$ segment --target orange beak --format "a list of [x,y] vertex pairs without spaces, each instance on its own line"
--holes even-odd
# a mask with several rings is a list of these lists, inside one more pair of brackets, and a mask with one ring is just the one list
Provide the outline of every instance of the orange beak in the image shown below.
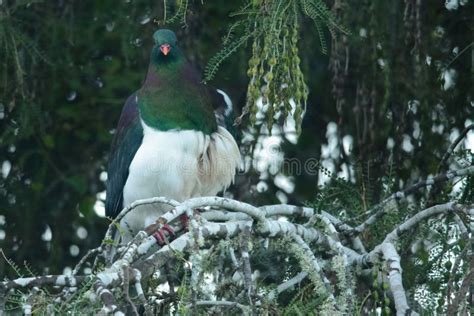
[[169,52],[171,49],[170,45],[168,44],[162,44],[160,47],[160,51],[166,56]]

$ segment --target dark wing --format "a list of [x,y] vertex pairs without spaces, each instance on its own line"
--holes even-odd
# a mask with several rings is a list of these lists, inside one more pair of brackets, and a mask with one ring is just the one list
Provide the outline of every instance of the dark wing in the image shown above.
[[232,135],[237,140],[237,133],[234,124],[234,119],[235,119],[232,102],[230,98],[224,91],[210,87],[208,87],[209,94],[210,93],[216,119],[218,125],[223,127],[227,129]]
[[122,111],[115,136],[113,140],[109,158],[107,171],[108,175],[106,194],[105,210],[108,217],[115,218],[123,208],[123,190],[129,174],[129,167],[135,155],[143,140],[143,129],[140,121],[137,102],[137,97],[135,93],[127,99]]

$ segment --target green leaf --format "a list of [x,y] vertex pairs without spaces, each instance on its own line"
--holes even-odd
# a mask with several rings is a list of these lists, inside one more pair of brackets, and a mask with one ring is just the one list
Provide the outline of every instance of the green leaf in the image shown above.
[[55,141],[52,135],[51,135],[48,134],[43,137],[43,141],[46,147],[50,149],[54,148],[55,146]]
[[82,194],[86,192],[87,186],[87,181],[85,177],[77,175],[71,177],[66,180],[68,184],[70,184],[78,193]]

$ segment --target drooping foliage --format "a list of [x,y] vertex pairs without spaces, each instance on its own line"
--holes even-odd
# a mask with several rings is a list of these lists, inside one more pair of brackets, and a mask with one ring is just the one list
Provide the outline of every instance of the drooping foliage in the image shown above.
[[210,59],[205,72],[205,80],[209,81],[214,77],[221,63],[239,48],[250,42],[252,55],[250,59],[247,74],[249,78],[246,103],[242,110],[242,114],[237,121],[239,123],[244,115],[249,114],[249,120],[251,124],[255,124],[257,120],[257,113],[261,110],[266,117],[266,124],[271,134],[275,117],[282,126],[288,115],[292,115],[295,120],[297,133],[301,133],[301,123],[306,106],[308,91],[301,68],[301,62],[299,50],[299,32],[301,24],[300,19],[306,16],[314,22],[322,52],[327,54],[326,35],[324,31],[326,27],[333,33],[337,30],[348,33],[337,21],[324,2],[320,0],[268,1],[249,1],[239,10],[230,15],[238,20],[229,26],[227,35],[223,39],[223,49]]

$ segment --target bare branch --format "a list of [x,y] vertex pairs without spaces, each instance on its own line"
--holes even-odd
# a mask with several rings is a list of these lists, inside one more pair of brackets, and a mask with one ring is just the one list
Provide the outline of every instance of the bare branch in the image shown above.
[[[318,278],[320,278],[325,289],[326,294],[331,302],[333,310],[337,310],[337,304],[329,281],[325,275],[311,249],[306,243],[299,235],[294,233],[291,236],[297,246],[301,248],[305,257],[307,262],[303,263],[303,269],[309,269],[313,271],[307,271],[310,279],[316,284],[318,283]],[[318,275],[318,277],[315,276]]]
[[457,146],[466,136],[470,130],[474,129],[474,124],[470,124],[472,125],[467,126],[460,134],[451,144],[442,158],[439,164],[437,169],[437,173],[440,173],[442,168],[452,154],[454,150]]
[[384,242],[388,243],[396,241],[403,233],[411,229],[416,225],[422,221],[430,217],[444,213],[450,212],[454,212],[467,211],[467,209],[464,205],[453,203],[455,202],[449,202],[449,203],[437,205],[431,207],[418,213],[406,221],[391,232],[386,235]]
[[454,279],[460,267],[462,259],[471,248],[472,243],[470,239],[464,248],[461,252],[456,258],[451,271],[447,286],[446,297],[446,301],[449,309],[450,305],[451,307],[453,284],[454,286]]
[[314,215],[314,211],[312,208],[299,206],[288,205],[280,204],[275,205],[266,205],[259,208],[265,212],[265,216],[269,217],[274,216],[301,216],[306,218],[310,218]]
[[111,242],[115,231],[122,218],[137,207],[143,205],[162,204],[166,204],[170,205],[174,207],[180,204],[177,201],[163,197],[154,197],[152,198],[144,199],[135,201],[123,209],[115,219],[111,221],[102,243],[101,247],[104,249],[106,254],[110,253],[110,250],[112,246]]
[[453,315],[457,314],[457,313],[462,301],[465,300],[467,294],[469,290],[472,290],[472,287],[474,283],[474,259],[473,261],[471,257],[470,263],[469,270],[467,274],[462,282],[461,286],[457,294],[452,303],[448,306],[447,315]]
[[242,267],[244,278],[244,282],[250,306],[254,306],[254,294],[255,288],[252,279],[252,272],[250,262],[249,248],[248,245],[250,241],[250,235],[251,235],[249,226],[245,226],[242,233],[241,240],[241,253],[243,262]]
[[103,251],[102,247],[98,247],[90,250],[85,254],[77,264],[73,270],[72,273],[72,275],[76,275],[79,271],[80,269],[87,260],[93,256]]
[[[193,313],[198,313],[198,306],[207,306],[212,308],[235,307],[244,311],[257,313],[262,306],[262,298],[258,298],[252,272],[249,243],[251,237],[261,241],[276,238],[292,237],[291,249],[298,258],[303,271],[270,291],[265,297],[271,302],[281,293],[292,288],[307,277],[316,284],[315,288],[328,298],[324,310],[340,312],[350,309],[350,283],[346,279],[350,266],[370,268],[383,257],[389,268],[389,282],[398,313],[410,312],[402,282],[400,258],[393,245],[400,237],[423,221],[437,215],[451,213],[463,234],[469,231],[462,221],[466,213],[470,219],[474,212],[472,207],[451,202],[427,208],[409,218],[386,235],[383,242],[367,253],[359,237],[348,233],[354,229],[329,213],[323,212],[316,214],[311,208],[286,205],[276,205],[257,207],[234,200],[212,197],[192,199],[175,205],[172,210],[162,215],[148,232],[142,230],[128,243],[117,248],[115,257],[105,269],[90,276],[45,276],[0,282],[0,290],[3,294],[10,289],[49,286],[57,286],[61,288],[73,288],[90,280],[96,296],[103,304],[102,313],[121,313],[128,303],[128,312],[138,312],[128,292],[130,284],[136,289],[138,301],[145,307],[145,314],[152,315],[155,304],[159,304],[153,294],[147,301],[141,281],[153,277],[154,284],[163,284],[165,280],[157,275],[170,260],[188,255],[192,263],[191,286]],[[215,282],[224,283],[229,281],[234,288],[231,296],[216,294],[225,301],[208,301],[201,282],[206,268],[203,259],[206,247],[214,248],[217,241],[222,241],[221,258],[231,257],[228,267],[221,259],[220,269],[232,273],[238,268],[242,269],[243,283],[233,281],[229,278],[214,278]],[[165,223],[175,220],[184,213],[190,218],[189,232],[185,232],[160,249],[151,233]],[[102,246],[88,252],[79,262],[73,272],[77,273],[82,265],[95,254],[106,251],[108,247]],[[239,248],[242,254],[242,264],[237,261],[230,239],[242,236]],[[331,284],[322,267],[328,267],[336,273],[336,281]],[[220,209],[194,213],[194,208],[215,207]],[[169,200],[158,198],[146,200],[142,203],[161,203]],[[167,293],[161,302],[165,306],[172,301]],[[324,224],[324,229],[315,228],[315,220]],[[176,232],[184,229],[176,220]],[[462,172],[458,171],[444,177],[459,176]],[[288,221],[297,216],[299,225]],[[275,216],[284,216],[285,220],[275,220]],[[72,297],[71,293],[64,291],[64,297]],[[123,210],[129,212],[134,210],[131,206]],[[105,236],[111,235],[111,225]],[[134,203],[135,207],[142,204]],[[343,290],[347,292],[337,294]]]
[[200,208],[208,206],[213,207],[225,208],[226,210],[239,212],[244,213],[256,220],[261,221],[265,220],[265,214],[260,209],[253,206],[249,204],[225,198],[217,197],[199,197],[190,199],[182,203],[173,210],[162,215],[158,220],[163,224],[167,223],[172,221],[186,212],[186,210]]
[[61,275],[44,275],[46,276],[30,277],[24,278],[20,278],[10,281],[4,281],[0,283],[0,287],[8,290],[10,289],[29,288],[37,286],[37,287],[52,286],[75,287],[91,279],[91,276],[83,276]]
[[308,275],[308,273],[303,271],[299,273],[294,277],[277,286],[277,288],[273,290],[267,295],[267,299],[270,301],[274,299],[277,295],[287,290],[291,289],[295,286],[303,281]]
[[111,313],[115,314],[124,315],[125,315],[120,309],[116,299],[112,293],[107,288],[107,287],[102,280],[99,280],[95,282],[94,287],[96,295],[98,296],[103,303],[103,308],[102,306],[101,312],[107,315]]
[[354,232],[359,233],[363,232],[368,226],[376,222],[380,218],[386,214],[391,208],[384,207],[391,201],[396,200],[400,200],[406,198],[410,194],[418,190],[423,187],[437,183],[445,181],[450,180],[456,177],[460,177],[472,174],[474,174],[474,165],[466,168],[454,171],[450,171],[445,174],[439,175],[429,180],[419,182],[404,190],[395,193],[391,195],[375,206],[368,212],[365,214],[372,214],[368,219],[361,224],[354,228]]
[[139,314],[137,309],[130,297],[129,289],[130,285],[130,268],[126,266],[123,270],[123,280],[122,285],[125,298],[126,301],[128,305],[131,309],[133,314],[134,315],[138,316]]
[[[216,307],[214,306],[231,308],[236,307],[240,309],[242,311],[243,315],[249,315],[249,307],[238,303],[237,302],[225,301],[197,301],[196,304],[198,306],[209,306]],[[190,308],[190,305],[186,306]]]
[[379,252],[383,254],[384,259],[387,263],[389,272],[389,282],[391,291],[394,298],[397,315],[418,315],[416,312],[412,311],[408,305],[405,291],[403,287],[402,280],[402,269],[400,263],[400,258],[395,248],[391,242],[385,242],[375,248],[373,252],[378,253]]

